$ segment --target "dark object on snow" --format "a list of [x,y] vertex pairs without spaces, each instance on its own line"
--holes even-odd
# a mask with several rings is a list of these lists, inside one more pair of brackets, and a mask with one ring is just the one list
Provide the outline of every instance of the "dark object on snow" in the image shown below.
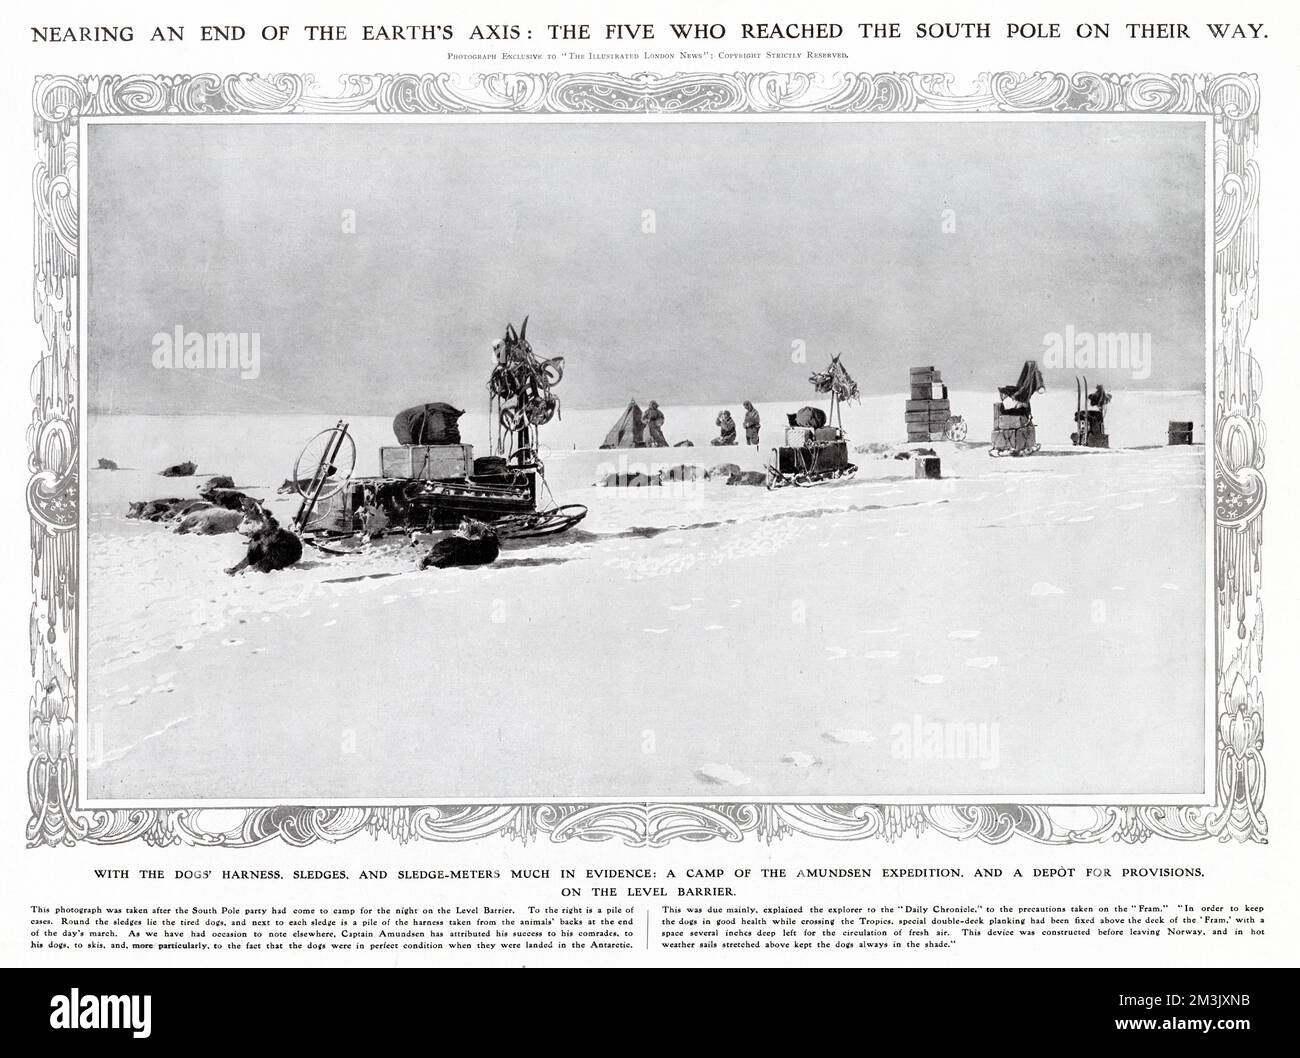
[[794,413],[788,413],[787,418],[791,427],[804,427],[816,429],[826,426],[828,420],[825,412],[818,408],[809,406],[804,406]]
[[680,464],[661,471],[660,476],[661,481],[679,481],[683,482],[692,481],[704,476],[704,468],[693,465]]
[[197,488],[200,495],[204,495],[208,492],[218,489],[232,489],[235,487],[232,477],[225,475],[219,475],[211,478]]
[[918,455],[914,463],[914,476],[919,479],[939,479],[941,475],[940,460],[937,455]]
[[731,446],[736,444],[737,432],[736,424],[728,410],[722,410],[715,421],[715,425],[720,429],[719,437],[712,439],[711,444],[715,446]]
[[[285,479],[277,489],[277,493],[282,494],[297,492],[305,494],[313,484],[313,478],[303,478],[301,479]],[[335,471],[332,467],[323,477],[327,481],[334,476]]]
[[468,518],[463,520],[456,533],[435,543],[429,553],[421,560],[420,569],[474,566],[493,563],[498,556],[500,549],[498,536],[495,529],[485,523]]
[[1193,421],[1168,421],[1168,445],[1193,445]]
[[840,440],[828,443],[815,442],[809,445],[797,447],[782,447],[774,450],[774,460],[769,469],[774,472],[774,479],[782,484],[802,484],[834,479],[856,472],[856,467],[849,462],[847,442]]
[[634,488],[658,486],[661,482],[659,475],[651,475],[641,472],[610,473],[598,484],[602,487],[630,487]]
[[107,470],[119,470],[118,464],[111,460],[104,458],[99,458],[97,468]]
[[1030,405],[1031,397],[1046,389],[1043,377],[1036,361],[1026,360],[1023,365],[1018,381],[1015,385],[999,387],[998,392],[1002,399],[994,404],[994,424],[989,452],[990,457],[1032,455],[1041,448],[1036,439],[1036,429]]
[[694,447],[692,440],[684,440],[676,443],[673,447]]
[[1037,393],[1045,391],[1045,384],[1042,374],[1036,361],[1026,360],[1023,365],[1018,381],[1014,385],[999,387],[998,392],[1004,398],[1010,398],[1022,404],[1028,404],[1033,396]]
[[243,504],[244,518],[238,530],[249,538],[247,553],[239,563],[224,570],[231,576],[250,566],[262,572],[269,572],[285,568],[294,564],[302,557],[302,541],[293,533],[281,527],[273,515],[254,499],[245,498]]
[[917,457],[924,456],[933,456],[937,454],[934,449],[924,448],[912,449],[912,454]]
[[212,489],[205,489],[200,493],[203,499],[214,506],[230,510],[241,510],[245,500],[252,499],[247,494],[240,490],[233,488],[216,488]]
[[160,476],[169,477],[186,477],[194,475],[197,469],[197,465],[189,460],[181,463],[168,467],[159,472]]
[[907,451],[899,451],[893,458],[896,460],[908,460],[912,458],[911,452]]
[[766,472],[756,471],[742,471],[731,474],[726,483],[730,486],[766,486],[768,477]]
[[649,447],[669,447],[668,443],[662,431],[662,427],[665,418],[656,401],[651,400],[643,416],[643,421],[649,433]]
[[1076,378],[1076,411],[1074,415],[1075,429],[1071,436],[1072,443],[1078,446],[1096,448],[1109,448],[1109,440],[1105,425],[1105,408],[1112,398],[1099,383],[1094,392],[1088,395],[1086,379]]
[[399,445],[445,445],[462,443],[457,420],[465,413],[444,402],[435,402],[412,407],[399,412],[393,421],[393,430]]
[[741,469],[736,463],[722,463],[716,465],[708,470],[704,476],[708,479],[729,479],[732,475],[740,473]]
[[154,521],[165,520],[173,516],[172,512],[180,505],[186,504],[192,501],[176,497],[169,497],[146,501],[130,501],[126,518]]
[[635,401],[631,401],[620,418],[607,435],[600,447],[602,449],[644,447],[644,434],[645,424],[643,414],[639,406]]

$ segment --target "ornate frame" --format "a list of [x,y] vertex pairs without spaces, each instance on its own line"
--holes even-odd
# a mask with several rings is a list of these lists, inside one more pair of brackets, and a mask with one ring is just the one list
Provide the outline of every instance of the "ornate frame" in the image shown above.
[[[335,94],[323,93],[311,77],[297,74],[41,76],[34,82],[34,315],[44,347],[31,375],[33,414],[27,431],[32,554],[30,657],[34,687],[29,703],[28,846],[92,843],[251,847],[278,838],[293,846],[384,832],[399,840],[466,841],[494,834],[555,841],[620,839],[630,845],[798,834],[826,839],[897,838],[910,829],[1000,844],[1016,834],[1043,845],[1144,839],[1267,841],[1263,747],[1261,548],[1265,490],[1260,367],[1250,351],[1250,329],[1258,311],[1258,81],[1249,74],[989,73],[963,88],[948,74],[699,73],[625,75],[538,73],[356,75],[343,77]],[[1214,493],[1216,700],[1215,804],[1207,806],[1032,806],[1008,804],[871,805],[618,803],[392,807],[155,808],[81,809],[77,794],[78,588],[79,377],[78,124],[84,117],[117,115],[210,117],[288,114],[654,114],[979,114],[1196,115],[1214,120]]]

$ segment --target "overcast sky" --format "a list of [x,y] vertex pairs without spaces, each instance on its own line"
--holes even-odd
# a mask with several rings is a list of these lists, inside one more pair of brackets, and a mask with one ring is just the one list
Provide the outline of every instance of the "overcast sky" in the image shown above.
[[[89,392],[91,409],[159,413],[297,410],[379,414],[431,399],[485,406],[490,344],[509,322],[531,313],[529,335],[538,354],[568,357],[560,397],[574,407],[621,405],[628,399],[710,404],[803,396],[809,371],[838,351],[866,390],[901,392],[911,365],[936,364],[953,387],[987,389],[1015,381],[1021,361],[1042,356],[1044,334],[1065,330],[1150,332],[1154,364],[1145,382],[1090,371],[1112,385],[1199,390],[1204,374],[1204,132],[1196,122],[911,122],[581,123],[492,121],[469,123],[91,125],[89,149]],[[261,377],[153,368],[151,338],[178,325],[192,331],[258,332],[261,345]],[[808,363],[791,362],[794,341],[806,343]],[[355,233],[343,232],[345,210],[355,213]]]

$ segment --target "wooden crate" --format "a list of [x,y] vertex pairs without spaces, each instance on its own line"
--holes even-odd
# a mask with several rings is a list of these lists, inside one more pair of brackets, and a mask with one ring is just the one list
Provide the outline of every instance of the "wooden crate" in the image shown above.
[[914,476],[919,479],[937,479],[941,477],[940,457],[936,456],[917,456],[914,460]]
[[393,478],[406,478],[422,480],[440,480],[469,477],[473,470],[473,446],[466,444],[450,445],[415,445],[383,446],[380,450],[381,476]]

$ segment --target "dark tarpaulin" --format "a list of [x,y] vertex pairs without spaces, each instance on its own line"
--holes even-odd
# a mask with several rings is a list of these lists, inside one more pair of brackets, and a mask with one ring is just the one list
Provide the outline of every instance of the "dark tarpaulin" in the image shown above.
[[458,420],[465,413],[446,403],[435,402],[411,407],[398,413],[393,422],[393,430],[399,444],[432,445],[457,444],[461,442]]
[[1026,360],[1023,366],[1017,383],[1010,386],[999,387],[998,392],[1003,397],[1009,397],[1021,403],[1028,403],[1033,395],[1046,389],[1042,374],[1036,361]]
[[808,406],[804,406],[794,413],[786,413],[790,426],[797,427],[819,428],[825,426],[827,422],[827,414],[819,408]]

